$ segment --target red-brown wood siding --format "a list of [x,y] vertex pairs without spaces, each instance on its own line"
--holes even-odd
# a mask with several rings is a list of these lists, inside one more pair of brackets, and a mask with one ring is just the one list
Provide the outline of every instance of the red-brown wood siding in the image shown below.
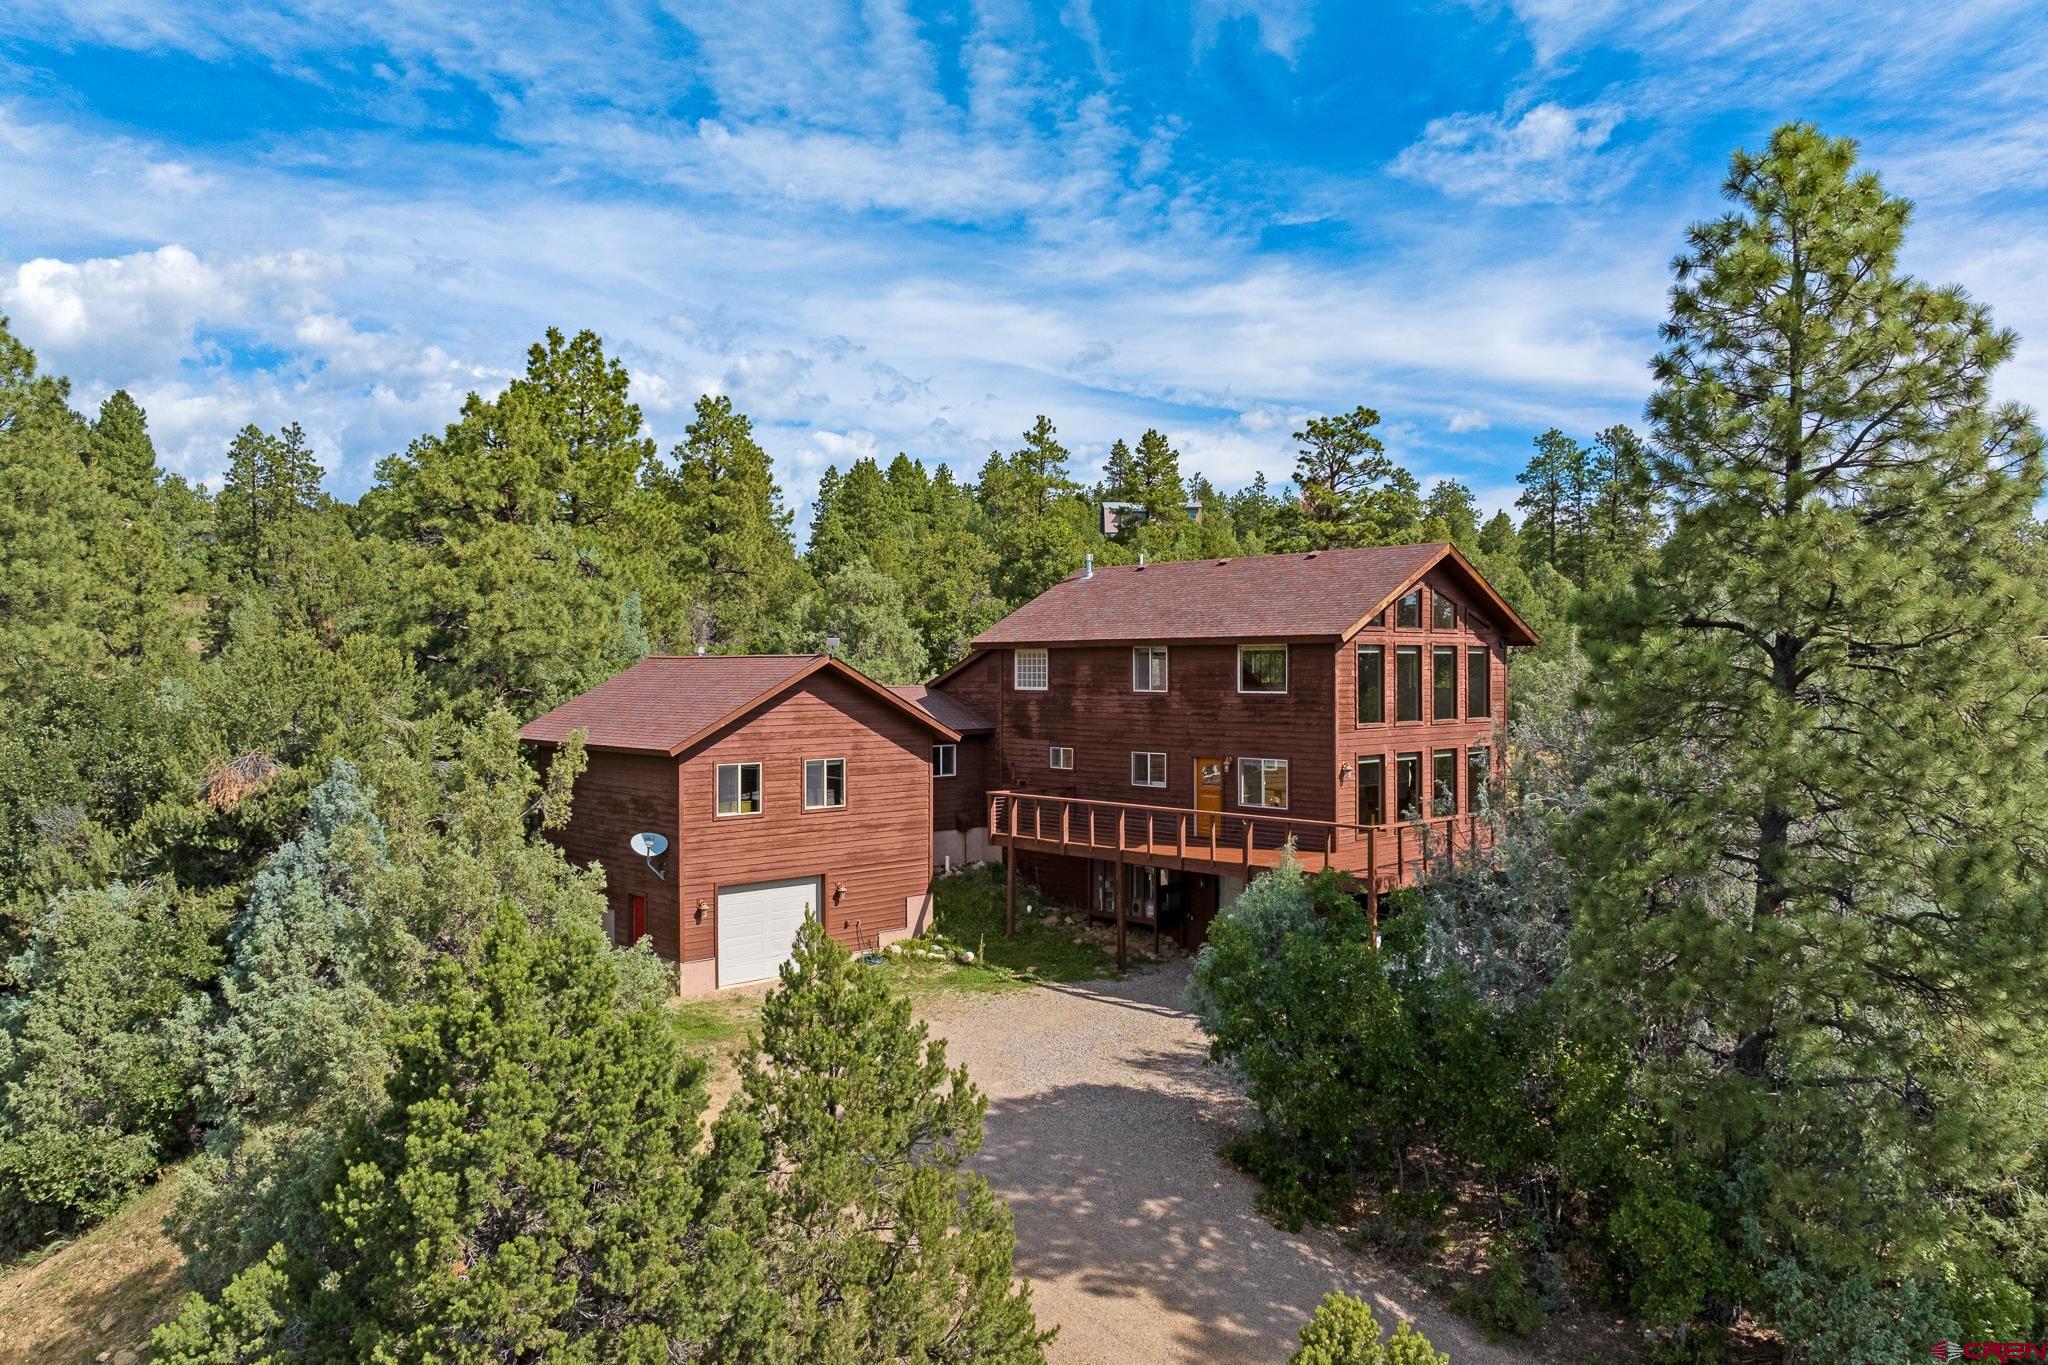
[[[683,755],[680,884],[685,961],[715,957],[717,888],[807,875],[824,877],[825,919],[831,934],[849,947],[874,946],[880,933],[906,928],[906,898],[922,896],[930,885],[933,799],[930,757],[933,734],[901,711],[836,677],[817,675]],[[762,813],[721,818],[715,814],[716,767],[732,761],[762,764]],[[845,760],[847,805],[835,811],[804,810],[804,762],[812,757]],[[846,895],[835,903],[832,890],[841,884]]]
[[[996,723],[1000,747],[990,785],[1109,801],[1186,807],[1194,804],[1194,761],[1199,757],[1222,757],[1234,765],[1225,783],[1225,809],[1237,809],[1236,760],[1248,757],[1283,759],[1289,763],[1288,814],[1312,819],[1335,819],[1335,766],[1330,725],[1337,685],[1329,644],[1291,644],[1288,693],[1248,694],[1237,691],[1237,646],[1207,643],[1170,645],[1166,693],[1133,692],[1130,646],[1053,647],[1049,653],[1049,687],[1043,692],[1015,690],[1009,649],[992,651],[1000,691],[989,712]],[[1165,752],[1167,785],[1163,788],[1132,785],[1131,752]],[[1074,749],[1073,770],[1053,770],[1047,762],[1052,745]]]
[[990,790],[995,769],[993,737],[987,734],[977,733],[964,736],[957,749],[957,771],[954,777],[933,777],[934,829],[963,832],[986,824],[986,794]]
[[[1396,610],[1389,606],[1384,626],[1365,626],[1338,649],[1336,660],[1335,758],[1339,765],[1351,764],[1351,776],[1343,784],[1344,808],[1337,818],[1350,823],[1357,818],[1360,756],[1382,756],[1388,818],[1394,818],[1395,755],[1421,753],[1425,793],[1429,790],[1432,756],[1437,750],[1457,750],[1458,813],[1470,810],[1465,751],[1474,744],[1490,745],[1496,775],[1502,762],[1500,725],[1506,712],[1507,664],[1498,624],[1474,613],[1479,600],[1440,570],[1425,576],[1421,628],[1398,628]],[[1364,644],[1383,647],[1385,722],[1363,724],[1357,720],[1357,649]],[[1395,649],[1406,644],[1422,649],[1422,721],[1395,722]],[[1443,645],[1456,647],[1458,714],[1455,720],[1433,720],[1432,648]],[[1467,648],[1488,646],[1492,694],[1489,718],[1467,718]],[[1433,628],[1432,595],[1442,591],[1458,608],[1457,626],[1447,630]]]
[[[675,878],[677,834],[677,762],[664,756],[595,751],[575,784],[569,824],[547,836],[577,865],[600,864],[607,879],[606,899],[620,923],[631,895],[646,897],[646,927],[658,956],[675,960],[678,894]],[[659,832],[671,842],[670,852],[656,863],[669,875],[662,881],[628,847],[632,835],[644,831]]]

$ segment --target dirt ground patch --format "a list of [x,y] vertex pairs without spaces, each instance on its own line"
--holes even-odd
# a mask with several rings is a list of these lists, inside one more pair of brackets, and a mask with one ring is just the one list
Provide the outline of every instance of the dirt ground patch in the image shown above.
[[146,1360],[151,1329],[174,1314],[187,1291],[183,1279],[184,1254],[164,1232],[163,1222],[176,1199],[180,1178],[174,1171],[112,1218],[70,1244],[0,1273],[0,1362],[92,1362],[104,1355],[110,1365]]
[[1398,1269],[1352,1250],[1328,1230],[1282,1233],[1256,1212],[1254,1183],[1225,1164],[1218,1152],[1246,1117],[1246,1105],[1225,1072],[1205,1065],[1205,1043],[1181,1002],[1189,969],[1183,960],[1122,980],[1041,987],[998,996],[933,998],[919,1010],[990,1098],[985,1147],[975,1164],[1015,1212],[1019,1270],[1030,1280],[1039,1321],[1061,1326],[1050,1355],[1057,1362],[1279,1362],[1293,1352],[1300,1326],[1326,1291],[1342,1290],[1365,1298],[1385,1326],[1409,1319],[1458,1365],[1499,1365],[1547,1358],[1536,1348],[1494,1344]]

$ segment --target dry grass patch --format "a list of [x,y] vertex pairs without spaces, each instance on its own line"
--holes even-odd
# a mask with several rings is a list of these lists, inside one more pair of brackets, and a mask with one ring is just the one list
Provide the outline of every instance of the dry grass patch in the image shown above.
[[163,1227],[183,1182],[180,1173],[172,1170],[113,1217],[69,1243],[0,1270],[0,1362],[92,1362],[103,1358],[111,1365],[127,1365],[147,1359],[150,1330],[174,1314],[188,1291],[184,1279],[185,1256]]

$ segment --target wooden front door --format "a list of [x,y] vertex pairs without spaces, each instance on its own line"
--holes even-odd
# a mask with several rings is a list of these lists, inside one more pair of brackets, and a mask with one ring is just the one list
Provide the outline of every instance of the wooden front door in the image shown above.
[[[1195,806],[1199,812],[1221,812],[1223,804],[1224,781],[1223,762],[1220,758],[1200,757],[1195,760]],[[1198,814],[1195,821],[1195,837],[1209,839],[1216,820],[1211,816]]]

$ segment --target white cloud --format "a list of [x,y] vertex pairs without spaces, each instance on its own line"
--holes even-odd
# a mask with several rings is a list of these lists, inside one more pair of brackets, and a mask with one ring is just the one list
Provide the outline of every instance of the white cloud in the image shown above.
[[1463,113],[1430,120],[1420,139],[1402,151],[1389,167],[1393,174],[1430,185],[1449,196],[1503,205],[1573,202],[1600,198],[1617,188],[1627,174],[1627,161],[1602,152],[1622,117],[1618,109],[1600,104],[1576,109],[1545,101],[1516,115]]
[[1461,409],[1450,416],[1447,425],[1451,434],[1487,430],[1491,426],[1485,415],[1477,409]]

